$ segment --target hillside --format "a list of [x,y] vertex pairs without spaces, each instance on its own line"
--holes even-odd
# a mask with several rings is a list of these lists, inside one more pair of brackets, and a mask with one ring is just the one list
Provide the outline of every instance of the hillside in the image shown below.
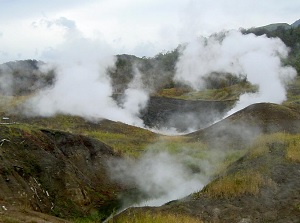
[[[298,134],[300,117],[297,99],[297,89],[296,81],[291,88],[290,99],[285,105],[280,105],[265,103],[252,105],[209,127],[184,136],[168,137],[162,137],[146,130],[107,120],[103,120],[98,123],[87,121],[82,118],[62,115],[47,118],[43,117],[27,117],[5,110],[1,113],[2,117],[9,117],[9,120],[2,120],[1,130],[2,184],[2,204],[9,211],[4,211],[3,219],[15,219],[10,213],[18,213],[19,219],[25,218],[22,210],[26,210],[25,216],[32,220],[32,210],[66,218],[72,220],[81,218],[90,219],[103,219],[120,205],[120,195],[126,194],[127,188],[113,181],[106,175],[105,161],[111,157],[119,157],[123,155],[138,157],[148,149],[148,145],[152,144],[159,150],[167,150],[181,154],[182,147],[191,155],[205,160],[213,154],[223,153],[224,159],[217,160],[213,169],[207,171],[200,169],[193,163],[189,164],[193,171],[204,171],[213,181],[201,192],[191,196],[186,200],[173,202],[156,210],[160,217],[174,218],[174,214],[181,210],[182,215],[191,222],[195,217],[205,221],[212,221],[212,213],[219,213],[218,218],[227,220],[247,218],[236,212],[249,203],[253,204],[253,209],[248,209],[248,218],[252,218],[259,213],[270,211],[265,220],[273,213],[270,206],[256,206],[261,203],[268,205],[272,201],[271,197],[277,193],[287,194],[288,205],[297,205],[298,200],[293,200],[290,193],[297,193],[298,183],[291,178],[282,179],[283,172],[288,171],[292,174],[298,174],[293,172],[298,166],[294,158],[286,158],[288,151],[293,152],[297,160],[297,150],[289,149],[294,142],[298,149],[298,136],[287,134]],[[255,171],[248,174],[257,177],[259,186],[265,187],[269,186],[268,182],[275,182],[279,185],[276,190],[271,187],[258,192],[243,186],[243,179],[248,186],[249,178],[241,178],[249,173],[245,170],[252,165],[258,168],[263,164],[268,166],[261,167],[264,171],[271,169],[272,173],[259,171],[259,176]],[[224,199],[221,195],[216,195],[218,199],[214,198],[214,192],[210,192],[215,182],[221,187],[227,183],[242,185],[246,191],[242,199],[234,193],[241,193],[236,189]],[[178,100],[169,107],[167,103],[170,98],[157,98],[157,105],[166,104],[162,107],[152,108],[153,115],[172,111],[168,110],[175,104],[179,108],[184,101]],[[140,213],[149,213],[150,217],[153,209],[136,209],[138,217]],[[292,211],[291,219],[298,213],[297,208]],[[277,202],[285,202],[280,194]],[[135,213],[134,209],[121,215],[126,217],[127,213]],[[282,205],[274,203],[275,207],[281,209]],[[15,191],[22,191],[21,195],[16,195]],[[278,147],[276,139],[281,139]],[[257,143],[252,143],[258,136]],[[287,141],[282,145],[280,144],[282,140]],[[29,195],[35,199],[28,200]],[[261,134],[276,134],[269,136]],[[278,148],[284,150],[278,153]],[[291,190],[285,191],[285,186]],[[191,103],[205,103],[195,101]],[[279,132],[286,132],[282,136]],[[264,151],[277,151],[273,153]],[[130,193],[139,193],[133,192],[131,187]],[[55,208],[51,209],[55,203]]]
[[300,24],[300,19],[296,21],[292,24],[290,25],[293,27],[298,27]]
[[[165,222],[173,222],[172,216],[176,216],[184,222],[298,222],[300,215],[300,181],[299,168],[300,154],[299,150],[300,118],[299,109],[272,104],[263,103],[252,105],[205,129],[186,135],[193,142],[197,141],[207,143],[210,150],[215,150],[229,154],[217,172],[211,176],[212,180],[200,191],[180,200],[170,202],[158,208],[130,208],[114,218],[114,222],[125,222],[129,220],[137,222],[152,221],[157,218]],[[232,149],[236,150],[236,153],[232,153]]]
[[55,81],[55,71],[52,69],[42,69],[40,68],[47,64],[41,61],[31,60],[25,60],[21,61],[13,61],[2,64],[0,64],[0,95],[15,96],[27,95],[32,93],[36,91],[53,85]]
[[239,148],[241,145],[246,146],[254,140],[258,136],[262,134],[269,134],[279,132],[284,132],[293,134],[300,132],[300,118],[299,107],[290,107],[267,103],[261,103],[257,104],[254,104],[239,111],[227,118],[207,128],[189,134],[188,136],[191,137],[190,141],[198,141],[196,140],[207,142],[214,147],[222,146],[223,147]]
[[110,181],[106,171],[106,162],[110,157],[119,157],[109,146],[97,140],[80,135],[76,135],[65,132],[43,129],[34,128],[28,125],[20,124],[13,124],[9,125],[3,124],[0,127],[1,142],[0,147],[1,160],[0,169],[1,173],[0,188],[0,197],[1,205],[10,210],[17,209],[32,210],[70,219],[83,217],[87,215],[95,213],[104,217],[111,212],[112,208],[118,204],[117,192],[122,189],[120,186]]
[[[50,117],[35,116],[31,117],[22,114],[22,103],[40,90],[52,87],[56,79],[56,69],[39,69],[47,64],[40,61],[31,60],[10,62],[0,65],[0,222],[8,223],[27,222],[99,222],[118,212],[120,208],[127,207],[137,202],[154,199],[165,194],[160,185],[152,185],[145,177],[167,184],[167,190],[173,189],[172,180],[179,185],[178,190],[194,179],[186,176],[196,176],[202,179],[201,184],[204,188],[196,192],[189,189],[188,196],[156,208],[145,207],[131,208],[114,217],[110,222],[277,222],[300,222],[300,177],[299,173],[300,153],[300,76],[287,86],[287,100],[281,105],[270,103],[253,104],[224,119],[220,120],[235,104],[242,93],[257,93],[258,87],[250,84],[245,76],[236,77],[228,73],[215,73],[202,79],[208,88],[197,92],[184,84],[173,81],[177,60],[184,44],[172,51],[161,53],[151,58],[142,58],[125,54],[116,56],[116,66],[107,70],[112,82],[112,95],[108,96],[122,107],[122,97],[136,74],[141,72],[141,84],[150,94],[148,105],[141,111],[140,118],[145,122],[145,129],[105,119],[92,119],[64,114],[57,114]],[[242,32],[281,38],[291,49],[290,57],[281,62],[286,65],[293,65],[300,72],[299,52],[300,29],[295,21],[292,29],[288,24],[282,23],[268,25],[259,30],[251,29]],[[146,187],[158,190],[160,195],[147,194],[134,179],[137,172],[142,172],[138,179],[147,183]],[[118,181],[108,167],[112,160],[117,160],[116,169],[125,176],[125,180]],[[166,129],[182,134],[170,136],[154,133]],[[134,167],[129,173],[122,171],[126,163]],[[166,155],[169,159],[160,160],[158,154]],[[182,185],[177,180],[182,176],[185,181]],[[153,165],[154,172],[147,175]],[[166,171],[167,175],[155,175]],[[140,161],[147,161],[144,167]],[[182,135],[186,131],[191,133]]]
[[125,222],[129,219],[136,222],[143,222],[147,219],[165,218],[165,222],[173,222],[168,220],[168,216],[178,216],[178,218],[189,219],[182,222],[299,222],[300,210],[300,179],[299,170],[300,166],[299,162],[300,158],[299,147],[299,134],[295,135],[281,133],[261,136],[254,144],[246,155],[232,164],[202,190],[182,200],[174,201],[157,208],[131,208],[115,218],[113,222]]
[[265,26],[253,28],[255,30],[261,30],[259,29],[263,30],[264,29],[271,32],[271,31],[275,31],[275,30],[279,28],[277,27],[281,27],[285,29],[290,29],[292,25],[290,25],[286,23],[273,23],[275,24],[270,24]]

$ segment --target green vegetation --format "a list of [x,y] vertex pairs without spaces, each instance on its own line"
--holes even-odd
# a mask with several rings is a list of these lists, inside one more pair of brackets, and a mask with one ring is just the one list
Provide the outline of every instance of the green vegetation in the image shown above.
[[104,216],[103,216],[96,211],[91,212],[89,215],[88,215],[84,217],[78,218],[73,219],[74,223],[99,223]]
[[0,113],[13,110],[14,109],[19,105],[26,101],[30,96],[29,95],[25,96],[13,96],[1,95],[0,93]]
[[287,101],[284,102],[284,105],[300,105],[300,77],[298,76],[293,82],[289,83],[288,87],[287,96]]
[[215,87],[210,88],[200,91],[192,91],[191,89],[187,88],[171,88],[163,89],[157,93],[158,96],[174,98],[188,100],[197,100],[220,101],[233,101],[238,100],[238,99],[241,94],[248,93],[254,93],[258,90],[257,87],[246,82],[244,83],[236,84],[219,88],[213,88]]
[[7,216],[1,216],[0,219],[1,222],[4,223],[20,223],[23,222],[13,217]]
[[140,132],[136,131],[131,132],[127,134],[119,133],[115,133],[99,131],[84,131],[84,133],[83,134],[88,136],[99,140],[111,146],[114,150],[116,152],[121,154],[130,156],[135,157],[139,156],[140,154],[144,152],[148,144],[155,142],[155,138],[152,134],[142,130]]
[[101,141],[112,147],[115,151],[121,154],[126,155],[134,156],[135,157],[142,153],[148,145],[153,143],[158,140],[158,135],[148,130],[124,124],[125,123],[116,122],[105,120],[98,122],[87,121],[81,117],[64,115],[57,115],[52,117],[44,117],[25,119],[15,117],[11,116],[11,120],[10,121],[14,122],[15,121],[21,124],[10,125],[11,127],[15,126],[23,129],[28,127],[38,129],[52,129],[69,132],[75,134],[85,135]]
[[291,161],[298,162],[300,162],[300,135],[295,135],[297,136],[290,137],[289,140],[289,144],[287,148],[286,154],[286,158]]
[[109,221],[107,222],[110,223],[160,223],[202,223],[202,221],[196,218],[181,214],[165,213],[145,212],[139,212],[131,213],[126,212],[126,216],[124,213],[120,216]]

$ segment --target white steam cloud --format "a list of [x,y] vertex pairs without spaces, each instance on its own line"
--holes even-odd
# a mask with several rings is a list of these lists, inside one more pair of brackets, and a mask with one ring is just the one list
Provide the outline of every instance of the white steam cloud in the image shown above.
[[205,84],[203,78],[213,73],[230,73],[237,76],[245,76],[250,83],[258,86],[259,92],[255,94],[245,94],[241,96],[237,105],[227,114],[231,114],[251,104],[261,102],[265,102],[282,103],[286,98],[285,81],[291,79],[296,76],[296,71],[292,67],[284,66],[281,61],[288,57],[288,49],[282,41],[278,38],[268,38],[265,36],[256,36],[253,34],[244,35],[237,31],[230,31],[221,35],[217,35],[207,38],[200,38],[191,42],[184,48],[177,64],[177,71],[175,76],[175,80],[183,82],[198,90],[205,88]]
[[114,67],[115,63],[115,58],[112,50],[106,42],[84,38],[76,28],[75,24],[72,29],[65,35],[68,37],[66,41],[55,49],[50,51],[46,54],[48,66],[50,64],[56,67],[57,79],[54,87],[41,91],[27,102],[28,114],[32,115],[51,116],[57,113],[76,115],[92,120],[98,120],[103,118],[121,122],[137,126],[144,126],[143,121],[138,117],[140,109],[144,108],[149,98],[148,94],[143,87],[140,78],[140,74],[136,71],[136,76],[126,91],[123,99],[123,103],[119,104],[112,98],[113,90],[110,79],[107,73],[108,67]]
[[[130,186],[135,187],[141,192],[149,198],[145,199],[132,206],[159,206],[169,201],[182,198],[196,191],[199,191],[208,181],[207,177],[204,172],[194,172],[188,167],[187,162],[188,161],[192,162],[195,158],[185,155],[185,156],[170,154],[166,152],[155,153],[153,152],[148,152],[138,159],[122,159],[110,161],[109,166],[110,174],[113,179]],[[198,159],[197,165],[203,165],[203,167],[209,165],[204,160],[201,164]]]

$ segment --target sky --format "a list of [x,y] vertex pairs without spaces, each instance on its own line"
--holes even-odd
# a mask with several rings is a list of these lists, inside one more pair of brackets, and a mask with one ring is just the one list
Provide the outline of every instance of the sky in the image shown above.
[[189,41],[192,36],[207,36],[212,33],[224,30],[255,27],[273,23],[282,22],[290,24],[299,19],[300,0],[246,0],[242,1],[238,0],[217,0],[213,1],[209,0],[87,0],[83,1],[75,0],[43,0],[0,0],[0,62],[24,59],[38,59],[47,60],[50,52],[75,35],[79,35],[83,38],[102,41],[110,46],[114,54],[126,53],[141,56],[153,56],[158,53],[174,49],[178,44]]

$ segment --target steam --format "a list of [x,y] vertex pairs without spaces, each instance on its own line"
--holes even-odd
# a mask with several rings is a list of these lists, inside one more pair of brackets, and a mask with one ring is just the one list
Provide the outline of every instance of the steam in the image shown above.
[[146,104],[149,97],[147,92],[143,88],[138,71],[129,86],[124,95],[122,103],[119,104],[112,98],[113,90],[110,79],[107,73],[107,69],[115,66],[115,58],[112,50],[108,44],[103,41],[84,38],[79,32],[72,31],[68,34],[74,34],[74,36],[69,35],[66,41],[55,49],[49,50],[45,55],[48,59],[48,66],[56,68],[57,78],[55,85],[51,88],[41,91],[27,102],[26,106],[28,115],[52,116],[58,113],[64,114],[77,115],[93,121],[99,120],[103,118],[143,127],[143,121],[138,117],[140,109],[143,109]]
[[[146,198],[133,205],[136,206],[159,206],[169,201],[182,198],[196,191],[199,191],[207,183],[208,179],[203,172],[193,172],[187,165],[188,161],[191,163],[194,158],[190,156],[171,155],[166,152],[162,152],[156,153],[151,150],[138,159],[124,159],[112,160],[109,164],[110,176],[115,180],[129,186],[136,187]],[[199,166],[199,162],[195,162]]]
[[13,83],[14,81],[10,71],[9,72],[5,65],[1,65],[4,66],[4,69],[2,68],[0,78],[0,92],[5,95],[12,95],[13,93]]
[[286,59],[288,55],[288,49],[282,41],[278,38],[268,38],[265,36],[256,36],[253,34],[244,35],[237,31],[230,31],[228,32],[212,36],[208,38],[202,37],[191,42],[184,48],[177,64],[177,71],[175,75],[175,80],[186,83],[197,91],[206,88],[203,78],[213,73],[229,73],[236,76],[245,76],[250,83],[258,86],[259,90],[256,94],[243,94],[240,98],[238,103],[232,110],[228,112],[228,115],[233,113],[253,103],[263,102],[282,103],[286,98],[286,92],[285,85],[286,81],[291,79],[296,76],[296,71],[292,67],[284,66],[281,59]]

